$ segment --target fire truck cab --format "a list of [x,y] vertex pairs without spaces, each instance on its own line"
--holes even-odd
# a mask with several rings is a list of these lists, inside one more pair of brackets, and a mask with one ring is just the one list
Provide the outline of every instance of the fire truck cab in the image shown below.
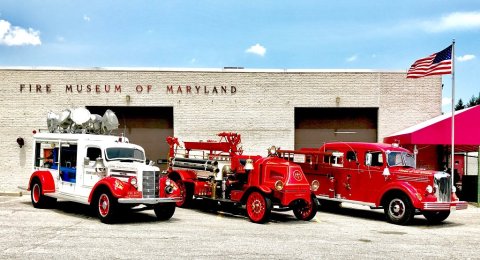
[[241,138],[239,134],[223,132],[217,135],[221,137],[221,141],[185,142],[181,146],[177,138],[171,137],[167,138],[170,148],[170,166],[168,170],[168,176],[177,183],[180,188],[183,200],[176,205],[183,207],[187,206],[196,199],[212,201],[216,204],[224,204],[240,206],[245,205],[247,214],[251,221],[257,223],[263,223],[269,220],[271,210],[293,210],[295,216],[301,220],[311,220],[317,212],[317,201],[312,191],[317,186],[308,182],[301,168],[296,164],[274,156],[263,157],[259,156],[244,155],[240,146]]
[[34,133],[33,140],[33,170],[27,189],[31,191],[31,200],[34,207],[39,208],[50,207],[59,199],[90,205],[96,212],[101,221],[105,223],[113,222],[121,209],[144,205],[144,210],[153,208],[158,219],[163,220],[171,219],[175,211],[175,203],[181,199],[180,191],[174,182],[161,174],[158,167],[147,164],[144,149],[140,146],[128,142],[127,138],[120,136],[71,132],[54,132],[40,133]]
[[444,172],[416,169],[414,155],[409,151],[396,145],[372,143],[342,142],[326,143],[321,148],[304,148],[297,150],[282,150],[278,152],[280,157],[299,164],[310,181],[317,180],[321,186],[314,192],[322,205],[339,206],[342,202],[346,202],[364,205],[374,208],[383,208],[388,221],[397,224],[406,224],[410,222],[416,212],[423,214],[427,220],[434,223],[444,221],[452,211],[466,209],[467,203],[457,199],[450,175]]

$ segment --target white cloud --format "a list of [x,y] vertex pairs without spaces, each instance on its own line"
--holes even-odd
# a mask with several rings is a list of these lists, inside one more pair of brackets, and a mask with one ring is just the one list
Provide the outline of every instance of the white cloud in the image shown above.
[[258,55],[263,57],[264,56],[266,52],[266,48],[263,46],[257,43],[257,44],[250,47],[244,52],[249,53],[250,53]]
[[14,46],[27,45],[40,45],[41,43],[40,36],[40,32],[32,29],[32,28],[25,29],[17,26],[12,26],[9,22],[4,20],[0,20],[0,45]]
[[449,97],[443,97],[442,100],[442,106],[450,105],[451,103],[451,98]]
[[469,54],[465,54],[467,55],[459,56],[458,55],[457,59],[459,62],[463,62],[475,59],[476,57],[475,55]]
[[90,22],[91,18],[89,16],[85,15],[83,17],[84,22],[85,21]]
[[440,19],[425,21],[420,24],[426,31],[431,32],[440,32],[454,30],[461,30],[480,29],[480,11],[474,11],[472,12],[459,12],[451,13],[440,18]]
[[357,60],[358,58],[358,54],[357,56],[356,54],[346,59],[347,62],[353,62]]

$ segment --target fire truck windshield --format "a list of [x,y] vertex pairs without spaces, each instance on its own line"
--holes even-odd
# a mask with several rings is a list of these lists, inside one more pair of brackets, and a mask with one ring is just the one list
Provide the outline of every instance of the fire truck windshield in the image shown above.
[[415,160],[413,154],[405,152],[391,151],[387,151],[387,161],[389,166],[402,166],[415,168]]
[[142,162],[146,159],[145,158],[143,151],[133,148],[117,147],[113,147],[111,148],[107,148],[106,151],[106,157],[107,161],[117,160],[122,161],[138,161]]

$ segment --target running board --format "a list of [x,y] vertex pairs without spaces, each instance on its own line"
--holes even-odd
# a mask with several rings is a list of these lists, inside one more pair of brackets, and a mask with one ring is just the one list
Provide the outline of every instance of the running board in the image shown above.
[[[332,198],[321,196],[316,196],[318,200],[325,200],[338,202],[342,203],[342,202],[354,204],[366,206],[370,207],[372,209],[380,209],[383,207],[379,207],[374,204],[375,203],[370,203],[358,201],[343,199]],[[321,205],[321,202],[320,203]]]

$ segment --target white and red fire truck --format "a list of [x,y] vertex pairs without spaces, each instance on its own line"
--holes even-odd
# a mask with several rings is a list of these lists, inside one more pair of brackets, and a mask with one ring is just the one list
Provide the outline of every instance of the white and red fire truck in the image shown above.
[[118,120],[112,111],[107,111],[103,118],[93,115],[84,109],[73,109],[64,111],[62,116],[57,117],[49,115],[48,125],[50,132],[43,133],[34,131],[33,142],[33,171],[27,189],[31,191],[31,200],[34,207],[39,208],[50,207],[59,199],[91,205],[103,223],[112,223],[120,213],[120,209],[136,207],[140,209],[153,209],[158,219],[163,220],[171,219],[175,211],[176,203],[181,200],[180,191],[174,182],[167,177],[162,175],[158,167],[146,163],[145,153],[142,147],[128,142],[128,138],[113,135],[89,133],[90,131],[105,132],[111,129],[111,122],[118,124]]
[[279,157],[295,162],[302,167],[305,174],[310,181],[317,180],[321,185],[315,192],[322,206],[339,206],[342,202],[346,202],[364,205],[374,208],[383,208],[388,221],[397,224],[408,224],[417,212],[423,214],[427,220],[434,223],[444,221],[452,211],[466,209],[467,203],[459,200],[455,194],[455,189],[452,185],[451,175],[444,172],[416,169],[414,155],[406,149],[393,145],[373,143],[349,142],[327,143],[319,148],[304,148],[297,150],[279,150]]
[[268,221],[272,210],[293,210],[294,214],[298,219],[307,221],[312,219],[317,211],[317,201],[313,193],[318,186],[318,182],[309,183],[305,177],[301,168],[296,164],[274,156],[265,157],[259,156],[244,155],[240,147],[241,139],[240,134],[227,132],[218,133],[220,141],[206,141],[184,142],[181,146],[177,138],[171,137],[166,138],[170,148],[170,165],[167,175],[179,185],[183,200],[176,205],[183,207],[198,199],[209,201],[216,205],[245,206],[248,217],[252,222],[261,223]]

